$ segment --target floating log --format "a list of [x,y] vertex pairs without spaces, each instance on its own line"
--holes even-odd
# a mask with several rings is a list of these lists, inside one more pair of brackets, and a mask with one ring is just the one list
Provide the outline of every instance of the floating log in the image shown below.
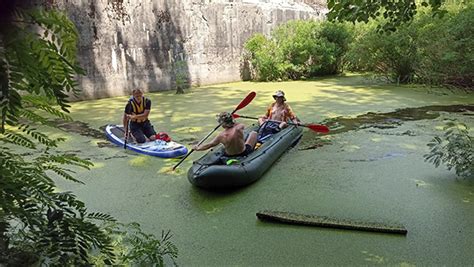
[[329,218],[329,217],[313,215],[299,214],[291,212],[271,211],[261,211],[256,213],[256,215],[260,220],[300,225],[313,226],[351,230],[377,232],[407,235],[407,229],[402,225],[391,225],[375,222],[369,222],[355,221],[344,219]]

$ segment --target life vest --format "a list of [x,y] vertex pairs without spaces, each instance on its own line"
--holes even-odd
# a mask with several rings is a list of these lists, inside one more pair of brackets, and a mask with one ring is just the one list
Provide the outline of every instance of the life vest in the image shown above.
[[[132,107],[132,114],[135,115],[143,114],[145,110],[145,103],[147,99],[144,97],[142,97],[142,99],[140,103],[137,103],[133,97],[129,100],[129,101]],[[143,119],[134,119],[131,121],[137,122],[139,123],[144,122],[148,119],[145,118],[141,118]]]

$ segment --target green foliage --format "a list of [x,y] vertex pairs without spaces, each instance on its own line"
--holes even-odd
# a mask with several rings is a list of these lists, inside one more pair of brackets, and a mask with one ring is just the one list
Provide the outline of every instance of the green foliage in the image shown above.
[[250,72],[252,80],[266,81],[275,80],[281,77],[281,73],[278,67],[278,64],[281,60],[278,59],[279,54],[275,43],[271,40],[267,39],[264,35],[260,34],[256,34],[245,43],[244,48],[248,51],[247,55],[250,62]]
[[[172,236],[170,231],[162,231],[161,237],[159,239],[152,235],[144,233],[141,229],[139,224],[137,223],[124,224],[116,222],[107,222],[103,227],[108,234],[112,239],[117,257],[115,264],[122,266],[136,265],[143,266],[148,266],[155,265],[162,266],[170,264],[176,265],[175,260],[177,257],[178,251],[175,245],[170,241]],[[101,255],[94,258],[94,265],[102,266],[103,259]]]
[[177,61],[173,63],[173,69],[175,76],[176,90],[176,94],[184,94],[184,90],[185,88],[189,88],[189,79],[187,71],[187,65],[186,61],[180,60]]
[[[92,253],[100,255],[103,264],[113,264],[116,258],[110,233],[99,226],[98,222],[116,223],[109,214],[88,212],[84,203],[79,200],[70,192],[61,192],[56,188],[53,178],[62,178],[73,182],[82,183],[73,176],[75,168],[88,168],[93,165],[90,161],[57,151],[58,143],[66,139],[62,138],[54,139],[41,132],[40,127],[48,126],[51,116],[70,121],[67,96],[78,92],[75,77],[83,72],[76,59],[77,32],[71,21],[63,14],[55,11],[29,10],[16,10],[14,19],[9,22],[4,20],[0,32],[0,113],[1,119],[0,140],[0,265],[58,265],[62,266],[81,265],[90,265]],[[163,242],[155,247],[170,247],[168,234]],[[164,249],[157,251],[163,255],[177,252],[173,246],[171,252]],[[138,250],[142,244],[130,242],[133,250]],[[142,247],[146,245],[151,250],[154,244],[144,243]],[[151,259],[161,263],[159,255]],[[149,235],[147,240],[154,240]]]
[[352,45],[347,57],[350,62],[349,68],[353,70],[369,70],[382,75],[386,77],[389,81],[403,83],[407,83],[413,81],[416,67],[418,62],[417,46],[415,41],[417,37],[416,29],[405,25],[399,27],[397,31],[389,35],[381,36],[376,29],[377,23],[371,23],[367,25],[358,25],[363,29],[357,37]]
[[[89,161],[83,160],[74,156],[57,154],[52,156],[48,152],[44,152],[39,156],[28,160],[12,151],[7,147],[1,146],[0,151],[1,180],[0,209],[2,221],[11,224],[8,233],[4,233],[13,245],[18,244],[29,247],[31,252],[38,257],[39,262],[55,264],[78,264],[88,262],[89,252],[91,248],[97,248],[109,258],[113,258],[111,243],[108,236],[91,220],[83,202],[79,201],[71,192],[57,192],[55,185],[48,171],[51,171],[69,180],[78,182],[63,165],[81,166],[87,168],[92,165]],[[11,252],[17,251],[17,246],[5,248]],[[109,219],[107,215],[103,215],[103,219]],[[12,259],[2,259],[7,262]]]
[[459,87],[474,88],[474,50],[471,48],[474,47],[474,3],[461,9],[452,9],[446,16],[441,19],[433,20],[429,13],[421,14],[415,26],[418,28],[419,36],[417,42],[420,61],[416,71],[417,76],[420,82],[434,84],[454,85]]
[[341,24],[313,21],[290,21],[275,29],[271,35],[271,40],[260,34],[256,34],[246,42],[245,47],[246,51],[244,59],[250,61],[250,75],[252,80],[268,81],[270,80],[303,79],[320,75],[333,74],[339,73],[342,69],[344,55],[348,48],[348,44],[350,39],[350,35],[346,28]]
[[465,124],[454,121],[446,122],[444,129],[445,133],[442,137],[436,136],[427,144],[430,149],[430,152],[424,155],[425,161],[432,163],[437,167],[441,164],[445,164],[450,171],[453,167],[458,176],[469,177],[474,175],[474,138],[469,135],[469,128]]
[[373,71],[386,77],[391,81],[402,82],[418,82],[437,85],[451,85],[469,88],[474,88],[474,51],[470,48],[474,47],[474,4],[466,5],[458,4],[446,7],[448,14],[440,18],[434,18],[431,11],[421,9],[411,24],[406,24],[399,26],[397,31],[389,35],[381,35],[376,28],[382,22],[375,20],[367,24],[357,24],[355,31],[357,36],[348,53],[347,58],[351,70]]
[[[65,166],[89,168],[93,163],[71,155],[51,152],[63,138],[53,139],[38,130],[38,126],[47,125],[49,115],[70,120],[66,113],[69,106],[67,98],[69,93],[77,93],[75,76],[83,72],[76,61],[76,50],[77,32],[73,24],[64,14],[52,11],[32,10],[16,10],[14,22],[2,29],[0,47],[0,79],[1,92],[0,109],[1,113],[0,148],[0,224],[5,226],[0,233],[1,254],[0,261],[9,264],[20,264],[24,259],[12,256],[21,252],[29,254],[29,258],[40,263],[54,265],[88,264],[89,252],[92,248],[99,249],[110,261],[113,256],[110,238],[96,225],[95,220],[114,220],[105,214],[91,219],[84,203],[80,201],[70,192],[58,192],[52,178],[53,174],[75,182],[79,182]],[[34,150],[33,156],[24,156],[17,151]]]
[[406,23],[412,21],[420,6],[426,7],[430,6],[434,17],[441,17],[447,12],[442,7],[444,0],[425,0],[421,1],[409,0],[400,1],[382,0],[328,0],[327,3],[329,9],[328,18],[331,21],[349,21],[354,23],[358,22],[362,22],[366,23],[370,20],[381,18],[386,19],[381,23],[377,25],[377,32],[393,32],[397,30],[397,28]]

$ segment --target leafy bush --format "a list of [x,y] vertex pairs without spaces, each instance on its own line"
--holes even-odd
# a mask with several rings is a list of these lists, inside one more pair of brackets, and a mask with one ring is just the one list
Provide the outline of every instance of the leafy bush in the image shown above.
[[349,49],[349,44],[352,42],[353,34],[350,30],[350,28],[344,24],[340,23],[325,22],[321,25],[323,26],[321,34],[322,38],[327,40],[330,44],[334,44],[334,50],[331,56],[336,60],[331,64],[327,64],[323,69],[323,74],[334,74],[339,73],[343,71],[343,67],[346,54]]
[[182,60],[178,60],[174,62],[173,63],[173,71],[175,78],[176,94],[183,94],[185,93],[184,89],[186,89],[190,87],[190,81],[188,71],[188,67],[186,61]]
[[[58,151],[58,144],[65,138],[52,138],[41,132],[39,127],[50,126],[49,119],[54,116],[65,120],[72,120],[68,115],[68,93],[77,93],[75,76],[83,72],[76,59],[76,43],[78,35],[75,27],[65,15],[56,11],[29,10],[16,10],[14,18],[10,21],[3,17],[0,32],[0,226],[0,265],[22,266],[39,264],[68,266],[73,265],[90,265],[92,255],[100,254],[103,264],[113,264],[115,259],[113,238],[97,223],[102,222],[112,223],[116,221],[109,214],[89,212],[84,203],[79,200],[70,192],[60,192],[55,185],[53,178],[61,177],[70,181],[82,183],[73,176],[74,171],[68,168],[89,168],[92,163],[72,155]],[[147,251],[156,250],[155,255],[163,255],[162,243],[131,243],[134,251],[141,249],[142,245],[147,247]],[[156,258],[156,263],[161,264],[160,258]],[[147,236],[147,240],[154,240],[152,236]],[[2,9],[2,15],[9,13]],[[170,241],[167,235],[165,243]]]
[[383,19],[375,20],[367,24],[356,24],[355,28],[356,36],[355,40],[352,44],[347,56],[349,69],[359,71],[373,71],[388,78],[391,82],[400,82],[405,83],[413,81],[437,85],[452,85],[470,88],[474,88],[474,37],[474,4],[453,4],[445,8],[449,11],[442,17],[435,16],[430,10],[419,9],[412,23],[398,26],[397,31],[390,34],[382,34],[376,28],[384,23]]
[[327,5],[329,10],[328,19],[332,21],[337,21],[364,22],[366,23],[372,20],[382,17],[386,19],[383,22],[377,25],[377,31],[382,32],[393,32],[397,30],[397,28],[404,24],[411,22],[421,6],[427,7],[429,6],[434,16],[443,16],[446,12],[442,7],[442,5],[445,0],[437,0],[399,1],[379,1],[375,2],[371,1],[351,0],[328,0]]
[[248,50],[247,56],[247,60],[250,61],[250,76],[252,80],[265,81],[274,80],[281,77],[280,72],[278,68],[278,52],[276,48],[276,44],[272,41],[268,39],[262,34],[256,34],[245,43],[244,47]]
[[281,25],[274,30],[271,35],[271,40],[260,34],[256,34],[245,43],[244,60],[249,61],[251,64],[243,64],[250,67],[250,71],[242,70],[250,73],[250,79],[264,81],[282,79],[296,79],[313,77],[318,75],[335,74],[342,71],[343,59],[349,43],[350,35],[347,29],[341,24],[336,24],[327,22],[311,21],[290,21],[285,24]]
[[431,14],[426,12],[420,15],[416,25],[419,31],[419,37],[417,42],[419,53],[420,63],[416,70],[417,76],[421,82],[432,84],[439,84],[452,85],[460,87],[474,88],[474,50],[471,48],[474,47],[474,3],[464,8],[451,8],[449,13],[441,19],[432,19]]
[[399,26],[397,31],[388,35],[383,35],[377,31],[377,26],[379,22],[375,22],[366,25],[358,24],[363,30],[357,37],[351,47],[348,57],[350,61],[349,68],[352,70],[369,70],[384,76],[391,82],[407,83],[413,81],[418,60],[417,55],[416,34],[416,29],[406,25]]
[[441,164],[445,164],[450,171],[453,167],[458,176],[469,177],[474,174],[474,138],[469,135],[469,128],[465,124],[451,121],[444,126],[445,134],[441,137],[437,136],[431,140],[431,142],[427,144],[430,149],[428,154],[424,155],[425,161],[432,163],[437,167]]
[[[106,232],[112,239],[112,243],[114,247],[114,251],[117,257],[115,264],[122,266],[138,265],[139,266],[150,266],[155,265],[162,266],[170,264],[176,265],[175,260],[178,254],[178,250],[176,247],[170,240],[172,236],[170,231],[162,231],[161,237],[158,239],[153,235],[144,233],[138,223],[125,224],[116,222],[106,222],[103,226]],[[104,261],[104,255],[98,255],[91,260],[95,266],[102,266]]]
[[[29,259],[45,264],[59,264],[66,265],[87,263],[89,252],[92,248],[98,248],[105,256],[109,264],[113,258],[110,238],[93,222],[97,220],[114,220],[107,214],[88,212],[84,204],[69,192],[58,192],[52,178],[52,173],[71,181],[80,182],[71,175],[72,171],[63,166],[67,165],[88,168],[93,164],[75,156],[52,151],[64,138],[52,139],[37,129],[38,125],[48,125],[48,117],[40,115],[39,110],[62,119],[72,120],[66,113],[68,108],[67,93],[74,92],[77,84],[73,76],[82,72],[76,61],[76,47],[77,33],[73,24],[63,14],[56,12],[39,11],[18,11],[15,21],[2,31],[2,41],[0,50],[1,92],[0,106],[2,122],[0,130],[0,167],[0,191],[0,238],[2,263],[17,264],[25,258],[12,256],[22,252],[31,253]],[[33,153],[19,154],[30,149]],[[58,106],[51,106],[51,101]]]

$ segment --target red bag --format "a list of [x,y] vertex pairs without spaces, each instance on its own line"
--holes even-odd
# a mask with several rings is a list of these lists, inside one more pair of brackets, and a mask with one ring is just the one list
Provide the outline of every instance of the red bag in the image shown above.
[[155,135],[155,136],[157,140],[161,140],[166,142],[170,142],[171,140],[171,139],[167,133],[165,132],[159,132],[159,133]]

